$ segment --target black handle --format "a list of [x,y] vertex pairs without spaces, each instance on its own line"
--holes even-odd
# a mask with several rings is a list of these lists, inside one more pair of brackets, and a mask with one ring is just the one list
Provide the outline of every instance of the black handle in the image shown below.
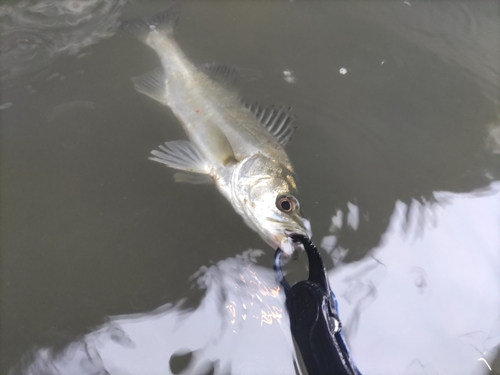
[[341,331],[342,326],[338,314],[336,300],[328,282],[327,273],[317,249],[310,239],[298,235],[291,238],[297,242],[301,242],[307,253],[309,264],[309,278],[290,286],[284,277],[280,263],[281,249],[276,249],[274,267],[277,282],[284,288],[286,299],[286,304],[290,319],[291,332],[299,348],[309,375],[361,375],[350,356],[349,350]]

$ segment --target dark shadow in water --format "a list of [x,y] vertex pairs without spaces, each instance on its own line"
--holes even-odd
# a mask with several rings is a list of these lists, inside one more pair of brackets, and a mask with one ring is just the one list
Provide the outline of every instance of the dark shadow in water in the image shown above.
[[172,373],[177,374],[183,371],[190,365],[192,358],[192,353],[190,350],[189,352],[180,354],[175,353],[171,356],[169,361],[170,365],[170,369]]
[[[89,54],[79,59],[64,57],[54,61],[45,72],[21,77],[1,94],[2,102],[14,103],[0,112],[3,129],[2,156],[2,261],[3,265],[1,355],[2,373],[32,346],[63,346],[112,315],[149,311],[160,305],[187,297],[185,308],[195,307],[203,294],[186,278],[204,266],[251,248],[266,247],[246,226],[214,187],[173,184],[173,173],[145,159],[151,149],[164,141],[185,138],[173,115],[160,105],[134,91],[129,78],[153,69],[158,63],[153,53],[141,44],[121,36],[106,40],[86,50]],[[264,13],[256,5],[238,11],[240,4],[185,4],[191,19],[179,20],[179,41],[200,62],[221,60],[246,48],[255,52],[254,60],[241,65],[262,70],[265,76],[244,88],[250,98],[293,105],[301,126],[288,150],[301,180],[302,206],[311,218],[316,242],[326,235],[336,209],[346,212],[348,201],[359,207],[359,229],[342,228],[338,245],[348,249],[347,262],[359,259],[380,242],[397,202],[434,202],[434,191],[466,192],[486,187],[491,180],[500,178],[500,159],[485,149],[487,125],[499,119],[494,104],[484,96],[481,87],[458,67],[446,63],[429,51],[375,25],[361,24],[343,12],[306,14],[300,6],[281,29],[274,21],[285,8],[270,4]],[[227,38],[205,45],[203,30],[214,26],[213,14],[221,14],[221,33]],[[290,65],[297,83],[286,83],[280,73]],[[258,260],[265,266],[271,265],[272,250]],[[227,25],[247,31],[243,34],[226,32]],[[249,15],[230,21],[239,12]],[[244,52],[233,59],[246,60]],[[338,74],[341,67],[346,67],[346,74]]]

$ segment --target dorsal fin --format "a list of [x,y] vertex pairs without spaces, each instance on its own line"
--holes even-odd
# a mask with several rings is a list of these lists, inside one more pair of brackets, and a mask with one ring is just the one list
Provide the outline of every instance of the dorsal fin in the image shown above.
[[220,64],[213,62],[210,63],[205,63],[200,66],[200,69],[212,78],[220,82],[227,83],[234,83],[241,78],[241,70],[237,67],[225,64]]
[[250,103],[245,103],[245,105],[257,118],[260,122],[271,134],[275,136],[279,143],[283,146],[285,146],[292,136],[297,127],[292,126],[296,119],[296,117],[290,114],[291,107],[276,106],[272,105],[267,107],[256,103],[248,104]]

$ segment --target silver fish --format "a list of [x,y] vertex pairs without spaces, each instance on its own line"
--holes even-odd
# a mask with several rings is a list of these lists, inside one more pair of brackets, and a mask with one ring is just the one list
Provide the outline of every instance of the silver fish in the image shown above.
[[189,137],[189,141],[185,140],[167,142],[152,152],[151,159],[176,169],[210,177],[220,191],[229,201],[248,226],[254,230],[273,248],[279,247],[287,254],[293,254],[295,247],[289,235],[298,234],[311,237],[310,223],[302,216],[294,170],[283,147],[290,138],[294,129],[291,125],[294,119],[286,108],[276,107],[267,108],[257,105],[250,106],[243,104],[235,91],[230,89],[227,82],[237,76],[238,70],[228,66],[213,64],[196,65],[188,59],[174,38],[174,28],[178,13],[178,6],[171,6],[167,11],[151,17],[123,22],[121,28],[135,35],[158,54],[162,66],[152,72],[132,79],[136,89],[171,108]]

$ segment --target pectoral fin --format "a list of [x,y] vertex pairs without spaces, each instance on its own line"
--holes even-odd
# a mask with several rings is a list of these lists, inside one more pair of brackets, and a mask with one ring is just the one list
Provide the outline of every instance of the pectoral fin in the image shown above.
[[215,126],[211,126],[206,133],[205,144],[202,146],[205,147],[206,153],[212,156],[214,160],[215,160],[223,166],[237,162],[237,160],[231,145],[228,139],[224,133],[219,127]]
[[209,166],[200,152],[191,142],[184,140],[180,140],[178,141],[171,141],[159,146],[160,150],[154,150],[150,153],[155,157],[151,157],[148,159],[162,163],[172,168],[190,172],[205,174],[209,174]]

